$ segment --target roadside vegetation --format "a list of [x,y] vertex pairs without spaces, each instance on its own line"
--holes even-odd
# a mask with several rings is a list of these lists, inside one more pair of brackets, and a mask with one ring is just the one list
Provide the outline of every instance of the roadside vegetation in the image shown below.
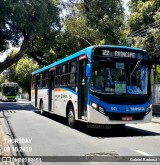
[[14,0],[1,0],[0,7],[0,49],[1,55],[11,47],[19,47],[18,51],[9,52],[6,59],[2,62],[0,62],[0,73],[4,72],[6,73],[0,76],[0,82],[9,81],[18,81],[19,85],[30,94],[30,88],[31,74],[34,70],[42,67],[91,45],[107,44],[116,45],[124,45],[143,48],[149,52],[153,65],[155,68],[155,82],[160,84],[160,78],[159,74],[160,66],[160,44],[160,0],[130,0],[128,5],[130,14],[126,17],[123,5],[123,0],[63,0]]

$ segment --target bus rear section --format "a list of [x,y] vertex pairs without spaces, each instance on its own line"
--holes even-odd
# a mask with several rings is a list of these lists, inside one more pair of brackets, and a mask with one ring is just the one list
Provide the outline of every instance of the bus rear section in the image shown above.
[[2,83],[1,86],[1,93],[0,97],[2,97],[0,99],[3,101],[17,101],[18,97],[18,93],[19,95],[18,90],[18,85],[19,84],[10,82],[8,83]]

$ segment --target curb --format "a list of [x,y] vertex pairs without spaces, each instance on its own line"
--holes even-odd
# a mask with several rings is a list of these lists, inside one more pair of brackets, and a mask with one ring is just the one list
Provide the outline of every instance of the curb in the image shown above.
[[[15,157],[17,156],[16,152],[14,152],[10,149],[13,147],[15,147],[11,144],[6,142],[6,140],[7,140],[11,138],[11,134],[10,134],[5,121],[2,110],[0,113],[0,133],[1,137],[0,146],[0,156],[2,160],[2,165],[4,165],[8,162],[4,161],[3,163],[3,158],[8,158],[10,159],[11,157]],[[9,161],[8,163],[11,165],[18,165],[17,163]]]
[[[5,114],[4,110],[3,112],[3,116],[4,122],[6,129],[6,131],[9,135],[11,140],[12,139],[16,139],[16,137],[14,131],[13,131],[11,126],[6,115]],[[11,146],[18,148],[18,150],[16,151],[10,151],[12,152],[14,157],[16,158],[20,157],[18,158],[24,158],[24,155],[22,151],[20,151],[19,147],[21,146],[17,143],[14,143],[10,145],[13,145]],[[18,162],[16,160],[15,164],[17,165],[21,164],[22,165],[28,165],[31,163],[24,162],[20,162],[22,161]]]
[[[160,113],[158,112],[154,113],[152,113],[152,122],[155,123],[160,124]],[[154,119],[154,117],[156,118],[158,119]]]
[[152,123],[160,124],[160,122],[156,121],[152,121]]
[[[0,123],[2,126],[0,130],[1,133],[2,131],[2,143],[1,141],[2,147],[1,145],[2,150],[0,154],[0,156],[2,159],[2,165],[5,165],[9,163],[9,165],[19,165],[19,164],[24,165],[28,165],[31,164],[26,162],[22,162],[21,163],[21,158],[25,158],[24,157],[23,153],[20,150],[16,151],[13,150],[13,148],[17,148],[17,146],[19,150],[19,146],[17,143],[9,143],[6,141],[13,139],[15,139],[16,138],[14,133],[11,127],[7,117],[4,113],[4,111],[1,111],[0,114]],[[5,149],[8,148],[8,149],[6,152]],[[4,161],[3,163],[3,159],[4,157]],[[16,159],[19,158],[20,158],[20,159]],[[13,157],[13,161],[12,159]],[[9,158],[9,162],[8,160]]]

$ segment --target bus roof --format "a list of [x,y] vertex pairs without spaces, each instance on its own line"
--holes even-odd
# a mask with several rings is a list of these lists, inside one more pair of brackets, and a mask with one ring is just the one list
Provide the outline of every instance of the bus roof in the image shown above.
[[37,70],[32,73],[34,75],[49,69],[60,64],[73,59],[80,56],[84,54],[87,54],[89,59],[91,58],[91,56],[93,49],[99,47],[106,48],[125,49],[140,51],[145,51],[139,48],[135,48],[126,46],[122,46],[108,45],[94,45],[89,47],[88,47],[77,52],[58,61],[55,62],[42,68]]

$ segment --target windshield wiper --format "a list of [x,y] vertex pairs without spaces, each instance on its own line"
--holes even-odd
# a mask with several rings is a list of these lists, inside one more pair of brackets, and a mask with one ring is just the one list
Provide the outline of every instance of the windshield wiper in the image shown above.
[[131,81],[131,77],[136,69],[137,69],[141,61],[142,60],[138,60],[135,67],[134,68],[131,74],[130,75],[130,79]]

